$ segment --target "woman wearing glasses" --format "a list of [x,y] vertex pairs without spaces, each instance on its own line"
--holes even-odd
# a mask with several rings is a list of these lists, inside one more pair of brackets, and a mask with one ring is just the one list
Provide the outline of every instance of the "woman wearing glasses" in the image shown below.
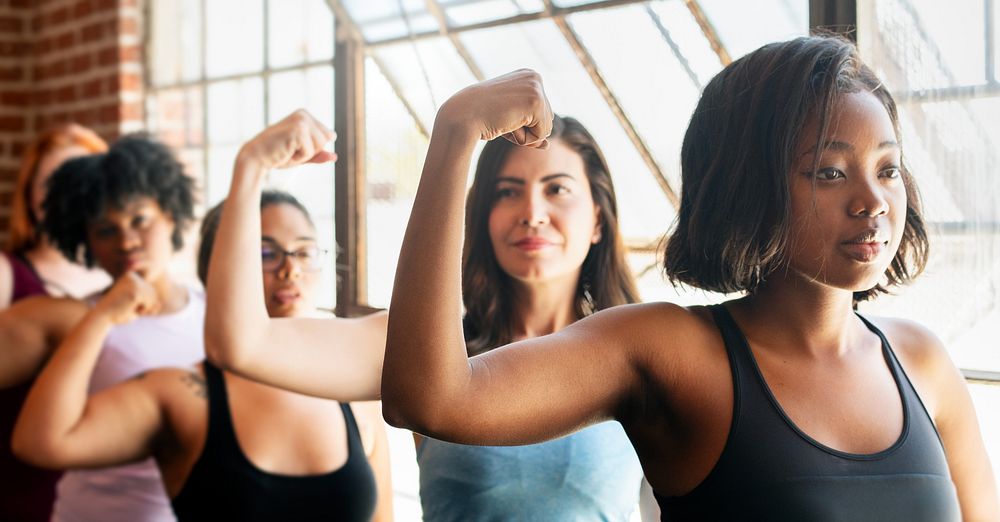
[[[108,326],[128,323],[161,307],[153,288],[134,272],[122,277],[64,340],[29,394],[14,433],[14,452],[38,466],[57,468],[83,468],[123,464],[152,456],[156,459],[178,520],[390,520],[392,515],[387,443],[379,409],[373,405],[350,405],[289,392],[223,372],[207,361],[193,369],[154,369],[88,398],[86,388]],[[314,314],[313,301],[323,257],[316,241],[314,226],[305,208],[290,194],[266,190],[260,197],[260,253],[264,301],[268,315],[275,318],[301,317]],[[221,203],[205,216],[198,262],[199,276],[205,280],[222,208]]]

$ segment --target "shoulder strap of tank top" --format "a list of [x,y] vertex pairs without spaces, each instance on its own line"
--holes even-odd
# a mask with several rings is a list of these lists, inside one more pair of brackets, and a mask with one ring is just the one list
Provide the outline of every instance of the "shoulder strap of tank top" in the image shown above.
[[341,402],[340,406],[344,416],[345,422],[345,426],[348,442],[349,453],[348,458],[349,460],[358,456],[364,458],[365,452],[361,439],[360,430],[352,409],[349,403]]
[[203,455],[211,455],[226,458],[227,453],[238,450],[228,402],[228,396],[222,371],[206,360],[203,364],[208,392],[208,400],[209,422]]
[[[865,324],[868,329],[879,337],[882,347],[884,357],[895,380],[900,387],[903,399],[908,409],[923,403],[911,381],[902,366],[891,345],[881,330],[860,314],[856,313],[856,315]],[[929,413],[923,408],[926,415],[930,418]]]

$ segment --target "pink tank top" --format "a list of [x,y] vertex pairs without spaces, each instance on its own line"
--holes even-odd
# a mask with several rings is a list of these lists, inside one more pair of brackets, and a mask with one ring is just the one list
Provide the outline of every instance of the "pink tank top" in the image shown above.
[[[90,393],[97,392],[148,370],[161,367],[191,367],[204,359],[203,330],[205,303],[204,294],[201,290],[190,289],[187,307],[175,314],[140,318],[130,323],[116,327],[108,335],[91,379]],[[111,468],[67,472],[59,483],[53,517],[53,522],[158,522],[175,520],[159,471],[153,458],[138,463]]]

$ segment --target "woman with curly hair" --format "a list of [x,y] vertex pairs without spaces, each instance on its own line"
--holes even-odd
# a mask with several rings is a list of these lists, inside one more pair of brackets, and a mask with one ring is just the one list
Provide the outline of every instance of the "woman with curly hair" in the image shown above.
[[[116,280],[133,272],[145,278],[158,297],[158,309],[147,317],[113,328],[107,335],[88,388],[91,394],[156,366],[190,366],[203,358],[204,292],[179,282],[168,270],[173,253],[183,246],[182,232],[193,221],[193,181],[166,147],[144,136],[128,136],[115,143],[107,152],[69,160],[54,172],[44,204],[44,232],[64,255],[74,258],[80,251],[87,266],[99,266]],[[66,473],[58,484],[52,520],[151,521],[174,520],[155,464],[151,459],[126,466]],[[66,297],[36,296],[19,301],[0,315],[0,386],[12,386],[32,380],[57,345],[97,302],[96,297],[83,300]]]

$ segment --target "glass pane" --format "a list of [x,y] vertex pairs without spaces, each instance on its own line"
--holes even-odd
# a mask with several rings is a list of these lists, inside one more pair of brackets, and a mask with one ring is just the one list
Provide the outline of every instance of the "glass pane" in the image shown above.
[[334,52],[334,16],[324,0],[268,0],[268,40],[269,66],[274,68],[327,59],[332,59]]
[[662,25],[671,39],[676,43],[691,69],[695,72],[702,86],[708,83],[721,69],[722,65],[718,56],[712,48],[690,11],[682,1],[671,0],[667,1],[651,2],[646,5],[646,10],[653,12],[649,15]]
[[808,10],[808,0],[761,0],[750,2],[735,0],[699,0],[700,4],[733,61],[765,44],[807,35],[809,31]]
[[[863,307],[873,313],[905,317],[928,326],[946,344],[957,366],[970,369],[1000,371],[1000,350],[996,350],[1000,331],[1000,238],[1000,178],[995,175],[1000,165],[1000,95],[949,90],[956,82],[983,81],[984,53],[978,54],[978,73],[954,55],[965,41],[983,41],[981,29],[950,25],[953,16],[921,2],[888,1],[859,3],[859,38],[864,59],[885,81],[898,101],[905,158],[920,189],[931,245],[927,270],[912,284]],[[973,1],[953,5],[954,11],[981,15],[982,2],[975,2],[979,10],[972,9]]]
[[263,83],[260,77],[242,80],[230,81],[211,84],[208,88],[208,169],[206,187],[206,202],[210,206],[222,199],[228,191],[234,160],[240,146],[247,140],[262,130],[265,122],[263,111]]
[[[454,6],[446,6],[445,11],[451,25],[459,26],[491,21],[516,16],[524,13],[519,5],[509,0],[478,0],[474,1],[453,2]],[[542,11],[540,7],[533,12]]]
[[318,66],[303,70],[295,70],[271,75],[269,79],[269,111],[268,120],[270,124],[281,119],[300,108],[304,108],[322,123],[332,130],[334,123],[334,69],[328,66]]
[[374,52],[400,90],[407,101],[418,115],[425,129],[431,129],[437,109],[446,99],[459,90],[475,82],[475,78],[448,38],[440,37],[412,42],[407,42],[376,48]]
[[653,240],[663,234],[674,217],[674,211],[646,165],[562,34],[550,20],[539,21],[463,33],[459,35],[488,78],[526,67],[534,69],[542,75],[546,91],[557,114],[576,117],[588,128],[604,151],[610,166],[620,204],[621,226],[626,237]]
[[[428,140],[418,129],[410,116],[376,65],[369,59],[366,63],[366,111],[367,232],[368,296],[370,306],[388,307],[401,241],[413,202]],[[416,490],[410,492],[416,497]]]
[[888,0],[883,2],[862,2],[859,7],[864,6],[866,18],[875,24],[876,31],[870,34],[875,40],[872,44],[901,59],[898,63],[907,65],[884,79],[896,86],[905,82],[910,89],[925,89],[964,85],[982,84],[985,80],[985,38],[982,24],[984,13],[982,1],[943,3],[924,0]]
[[352,19],[359,27],[366,41],[373,42],[415,34],[437,31],[439,27],[435,18],[427,11],[425,0],[402,0],[401,2],[407,14],[404,18],[400,9],[400,1],[389,1],[373,2],[366,0],[346,0],[342,2]]
[[207,41],[206,52],[207,74],[211,78],[259,70],[263,69],[264,44],[263,39],[263,0],[206,0],[205,6],[207,27],[206,32]]
[[150,20],[151,32],[149,50],[150,79],[153,85],[168,85],[198,79],[202,72],[201,35],[201,11],[200,0],[158,0],[150,3]]
[[158,91],[147,96],[146,101],[148,130],[168,145],[175,149],[199,146],[203,144],[202,119],[203,114],[202,105],[202,91],[200,87],[194,87],[185,89],[170,89]]
[[[680,187],[679,159],[681,146],[688,119],[699,99],[699,89],[668,44],[645,8],[640,5],[580,13],[570,17],[571,24],[590,53],[606,81],[678,195]],[[638,195],[630,194],[628,186],[618,186],[626,206],[632,205]],[[628,27],[628,31],[609,33],[607,26]],[[631,52],[634,49],[643,49],[642,53]],[[719,63],[713,52],[714,63]]]

